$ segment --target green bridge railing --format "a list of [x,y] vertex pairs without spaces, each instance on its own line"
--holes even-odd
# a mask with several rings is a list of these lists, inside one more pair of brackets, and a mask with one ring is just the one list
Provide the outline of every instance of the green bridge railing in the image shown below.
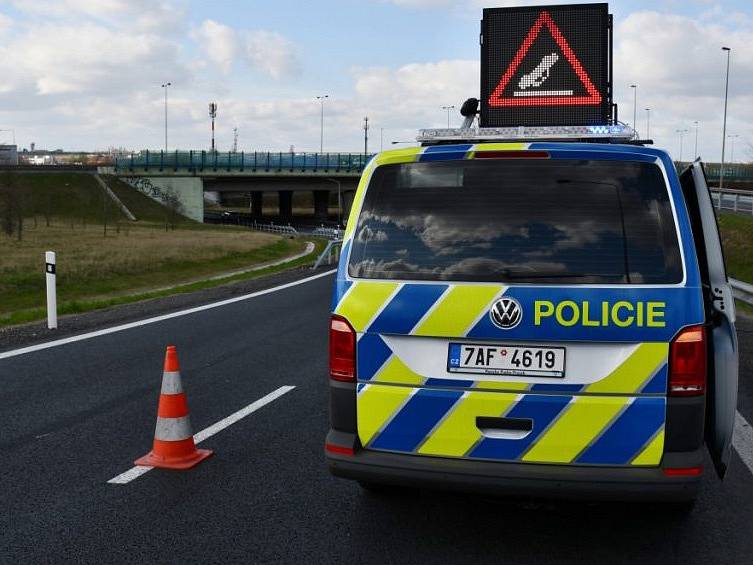
[[302,153],[280,152],[241,152],[177,151],[166,152],[145,150],[116,158],[114,165],[116,172],[190,171],[194,173],[209,172],[290,172],[345,172],[360,173],[373,155],[360,153]]
[[[738,181],[748,181],[753,182],[753,165],[745,163],[725,163],[724,168],[724,179],[731,182]],[[704,162],[704,169],[709,180],[718,180],[720,175],[721,168],[720,163],[710,163]],[[674,162],[678,173],[683,171],[691,163],[687,162]]]

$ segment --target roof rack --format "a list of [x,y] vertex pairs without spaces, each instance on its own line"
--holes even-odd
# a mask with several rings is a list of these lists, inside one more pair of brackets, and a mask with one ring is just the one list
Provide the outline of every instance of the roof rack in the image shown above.
[[613,125],[569,126],[537,126],[454,128],[420,129],[416,140],[423,145],[431,145],[468,142],[473,143],[487,142],[556,141],[584,142],[619,143],[635,143],[637,139],[637,133],[630,127],[623,124]]

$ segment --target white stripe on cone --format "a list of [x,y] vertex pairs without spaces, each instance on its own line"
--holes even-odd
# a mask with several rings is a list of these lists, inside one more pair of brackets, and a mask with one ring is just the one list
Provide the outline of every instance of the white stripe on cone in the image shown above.
[[181,380],[180,371],[172,372],[164,371],[161,390],[161,394],[172,395],[182,393],[183,389]]
[[187,439],[192,436],[191,426],[189,416],[173,418],[168,418],[158,417],[155,430],[155,439],[163,441],[178,441]]

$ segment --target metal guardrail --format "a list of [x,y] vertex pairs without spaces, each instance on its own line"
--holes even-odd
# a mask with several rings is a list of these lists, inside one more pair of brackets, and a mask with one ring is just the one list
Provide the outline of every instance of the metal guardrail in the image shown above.
[[275,172],[279,173],[328,172],[347,172],[360,173],[373,155],[364,153],[248,152],[174,151],[170,152],[147,150],[116,158],[114,168],[116,173],[188,171],[192,173],[213,172],[245,172],[254,173]]
[[213,212],[205,212],[204,219],[205,224],[206,223],[243,226],[255,230],[286,235],[297,236],[301,234],[297,229],[289,224],[286,225],[270,223],[261,223],[255,220],[252,220],[249,216],[230,212],[221,213]]
[[344,230],[336,228],[329,228],[322,226],[314,229],[311,233],[314,236],[325,237],[329,239],[337,240],[341,240],[344,235]]
[[753,285],[730,278],[729,283],[732,288],[734,297],[739,300],[748,304],[753,305]]
[[319,256],[312,267],[312,271],[325,263],[325,259],[328,266],[335,262],[339,261],[339,259],[343,241],[341,238],[337,240],[330,240],[325,248]]
[[259,223],[255,222],[245,225],[254,230],[272,233],[277,233],[283,235],[287,235],[298,236],[298,232],[292,225],[277,225],[273,223],[265,224]]
[[720,210],[724,210],[753,215],[753,192],[741,190],[727,189],[721,191],[712,189],[711,193],[713,202],[715,207]]

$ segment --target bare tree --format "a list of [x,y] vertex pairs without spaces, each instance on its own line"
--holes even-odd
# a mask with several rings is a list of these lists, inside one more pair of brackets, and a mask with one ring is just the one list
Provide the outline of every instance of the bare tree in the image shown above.
[[7,183],[7,174],[0,176],[0,223],[3,231],[7,236],[12,236],[15,230],[15,220],[13,194]]
[[109,198],[106,192],[103,188],[102,191],[102,210],[103,232],[103,237],[107,237],[107,225],[108,203]]
[[23,240],[24,216],[24,203],[23,192],[16,175],[11,171],[5,171],[0,178],[0,221],[2,224],[2,230],[10,237],[15,232],[19,241]]

